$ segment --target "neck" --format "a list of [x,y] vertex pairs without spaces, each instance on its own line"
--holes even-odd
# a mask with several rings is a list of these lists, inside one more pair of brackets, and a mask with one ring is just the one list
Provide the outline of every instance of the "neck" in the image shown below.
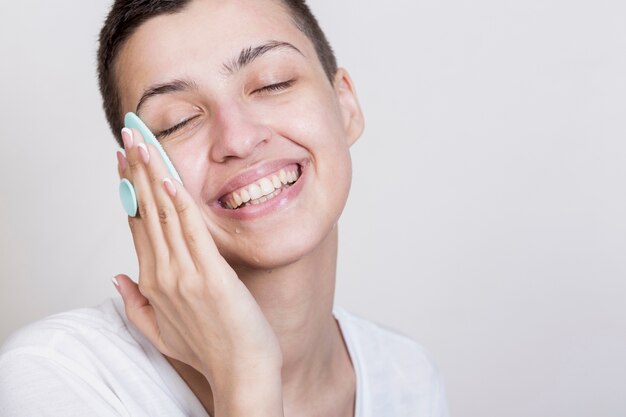
[[335,227],[315,250],[297,262],[281,268],[269,271],[247,270],[237,271],[240,278],[251,292],[273,329],[279,341],[283,355],[282,381],[286,390],[315,386],[312,382],[326,379],[341,340],[332,312],[334,298],[337,250],[337,228]]
[[[319,396],[320,387],[333,387],[339,384],[352,390],[353,371],[339,328],[332,314],[335,284],[337,249],[337,229],[336,226],[319,246],[305,257],[292,264],[269,271],[245,268],[236,268],[238,275],[254,297],[277,336],[283,355],[282,384],[286,416],[288,409],[302,409],[301,404],[314,404]],[[193,369],[179,362],[168,359],[194,392],[211,414],[213,401],[207,381]],[[326,394],[337,396],[337,392]]]

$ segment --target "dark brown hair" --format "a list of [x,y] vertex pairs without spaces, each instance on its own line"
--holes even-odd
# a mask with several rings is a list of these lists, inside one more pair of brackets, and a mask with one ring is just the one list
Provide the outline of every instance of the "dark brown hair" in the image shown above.
[[[97,57],[99,86],[103,101],[103,106],[110,128],[121,147],[120,131],[123,126],[123,117],[121,113],[119,93],[114,69],[117,56],[121,48],[141,24],[154,17],[181,12],[192,0],[115,0],[100,33]],[[295,24],[312,42],[326,75],[331,83],[337,70],[337,64],[332,48],[305,0],[280,0],[291,16]]]

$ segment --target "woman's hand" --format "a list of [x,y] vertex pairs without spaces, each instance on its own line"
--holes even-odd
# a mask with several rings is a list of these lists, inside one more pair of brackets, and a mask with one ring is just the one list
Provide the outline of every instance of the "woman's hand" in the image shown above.
[[137,287],[126,275],[117,276],[118,288],[123,298],[128,319],[165,355],[190,365],[206,377],[212,388],[217,416],[257,415],[282,416],[282,391],[281,378],[282,354],[277,338],[254,298],[218,251],[196,203],[181,184],[171,179],[157,150],[151,145],[146,144],[138,131],[125,129],[122,133],[127,157],[118,154],[120,176],[127,179],[134,185],[138,197],[139,217],[128,219],[139,263],[139,283]]

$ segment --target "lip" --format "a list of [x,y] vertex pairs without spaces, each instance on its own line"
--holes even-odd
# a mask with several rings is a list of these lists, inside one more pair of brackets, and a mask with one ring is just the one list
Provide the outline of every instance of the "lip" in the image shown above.
[[[239,220],[249,220],[263,216],[277,209],[286,205],[296,197],[302,189],[307,175],[308,160],[278,160],[263,164],[239,175],[231,180],[224,186],[220,192],[221,197],[212,204],[213,209],[223,216]],[[238,209],[229,209],[222,206],[220,202],[221,198],[238,189],[285,167],[294,164],[298,164],[300,171],[300,175],[297,181],[273,198],[257,205],[247,205]]]
[[219,196],[217,200],[218,202],[229,194],[245,186],[253,183],[260,179],[276,172],[290,165],[297,164],[302,168],[306,162],[305,160],[287,159],[281,159],[262,163],[238,175],[226,182],[226,183],[217,194]]

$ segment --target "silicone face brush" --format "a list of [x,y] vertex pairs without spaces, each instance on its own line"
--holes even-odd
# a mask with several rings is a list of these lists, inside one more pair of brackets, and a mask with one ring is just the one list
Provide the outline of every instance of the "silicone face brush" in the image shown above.
[[[182,183],[180,176],[174,167],[171,161],[154,135],[136,114],[130,112],[125,115],[125,127],[129,128],[133,128],[139,131],[143,137],[146,144],[151,144],[157,149],[167,168],[172,178]],[[122,179],[119,186],[120,198],[124,209],[130,217],[136,217],[138,208],[137,196],[134,187],[130,181],[126,179]]]

